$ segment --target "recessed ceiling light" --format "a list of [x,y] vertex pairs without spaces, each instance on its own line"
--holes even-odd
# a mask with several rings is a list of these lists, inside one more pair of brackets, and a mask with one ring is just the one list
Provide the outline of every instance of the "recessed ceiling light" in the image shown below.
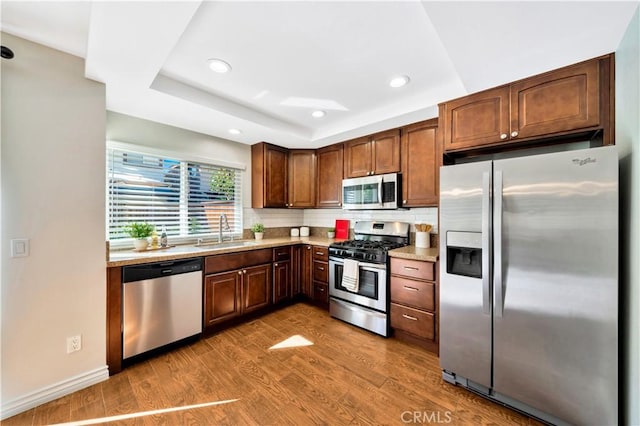
[[314,111],[310,114],[315,118],[323,118],[326,114],[326,112],[321,110],[317,110],[315,111]]
[[238,129],[232,128],[228,130],[229,133],[234,135],[238,135],[242,133],[242,131]]
[[209,67],[212,71],[220,73],[224,73],[228,72],[232,69],[230,65],[226,62],[220,59],[214,59],[216,58],[212,59],[209,59],[208,62]]
[[403,75],[402,76],[398,76],[391,79],[389,83],[390,87],[396,88],[401,87],[407,84],[410,80],[409,76]]

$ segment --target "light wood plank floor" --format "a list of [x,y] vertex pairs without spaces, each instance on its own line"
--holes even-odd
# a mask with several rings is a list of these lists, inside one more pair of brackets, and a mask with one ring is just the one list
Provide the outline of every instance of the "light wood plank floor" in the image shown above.
[[[131,367],[103,382],[20,414],[2,422],[5,426],[51,424],[120,415],[232,399],[239,401],[226,404],[151,415],[108,423],[127,425],[254,425],[288,425],[326,424],[330,425],[431,423],[487,425],[534,425],[535,421],[442,381],[437,357],[417,347],[392,339],[386,339],[330,318],[326,311],[301,303],[275,312]],[[270,350],[268,348],[294,335],[299,335],[314,343],[310,346]]]

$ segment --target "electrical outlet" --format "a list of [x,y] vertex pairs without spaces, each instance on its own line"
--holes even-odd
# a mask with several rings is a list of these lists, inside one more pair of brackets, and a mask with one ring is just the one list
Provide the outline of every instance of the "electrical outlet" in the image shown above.
[[82,342],[81,335],[77,335],[77,336],[68,337],[67,340],[67,352],[68,354],[76,351],[80,351],[82,348]]

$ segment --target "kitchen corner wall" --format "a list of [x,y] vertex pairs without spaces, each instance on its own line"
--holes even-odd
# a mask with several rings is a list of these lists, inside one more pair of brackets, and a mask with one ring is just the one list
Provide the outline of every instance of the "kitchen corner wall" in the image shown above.
[[640,7],[638,7],[616,52],[616,126],[615,130],[620,162],[620,325],[621,329],[620,340],[621,362],[619,366],[622,393],[620,397],[625,406],[620,418],[620,424],[640,425],[640,338],[638,330],[640,330],[640,92]]
[[[0,239],[1,279],[1,377],[1,417],[5,418],[108,378],[106,361],[105,192],[105,85],[84,78],[84,60],[2,32],[2,44],[12,49],[16,55],[12,60],[2,59],[1,94],[2,117],[1,140],[1,216]],[[20,238],[30,239],[30,251],[28,257],[11,257],[10,240]],[[67,337],[81,335],[83,348],[67,355]]]

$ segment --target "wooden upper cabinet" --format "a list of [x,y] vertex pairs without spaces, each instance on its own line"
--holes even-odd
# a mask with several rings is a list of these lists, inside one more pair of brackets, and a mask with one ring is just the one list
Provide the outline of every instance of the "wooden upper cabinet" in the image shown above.
[[613,54],[611,54],[549,72],[440,104],[440,127],[443,134],[444,151],[455,151],[492,145],[516,143],[522,140],[546,139],[587,132],[602,131],[602,144],[612,144],[614,140],[613,111],[614,99],[613,68]]
[[514,83],[510,86],[511,102],[511,138],[517,137],[522,138],[568,131],[576,129],[598,126],[600,118],[599,109],[600,102],[599,89],[599,62],[594,60],[561,69]]
[[346,178],[349,178],[365,176],[372,174],[372,145],[370,137],[364,137],[345,142],[345,161],[344,165],[345,169],[344,174]]
[[384,132],[374,135],[372,141],[372,174],[380,174],[400,172],[400,167],[401,163],[400,158],[400,133],[399,129],[395,129]]
[[444,135],[445,150],[451,150],[479,146],[507,139],[509,130],[509,86],[502,86],[448,102],[440,106],[440,116],[443,120],[442,130]]
[[322,208],[331,207],[340,207],[342,203],[343,156],[343,144],[337,144],[316,150],[317,160],[317,181],[316,188],[317,194],[316,203],[316,207]]
[[288,187],[287,183],[288,165],[288,149],[262,142],[252,146],[252,208],[279,207],[283,208],[287,207],[288,201]]
[[316,186],[316,157],[315,150],[289,150],[289,170],[288,177],[289,182],[287,206],[299,208],[310,207],[314,207],[316,200],[315,190]]
[[344,150],[345,154],[344,171],[345,178],[349,178],[380,174],[400,172],[400,134],[399,129],[394,129],[369,136],[360,138],[346,142]]
[[403,207],[437,206],[439,199],[438,183],[439,169],[441,162],[437,141],[438,119],[434,119],[406,126],[401,129]]

